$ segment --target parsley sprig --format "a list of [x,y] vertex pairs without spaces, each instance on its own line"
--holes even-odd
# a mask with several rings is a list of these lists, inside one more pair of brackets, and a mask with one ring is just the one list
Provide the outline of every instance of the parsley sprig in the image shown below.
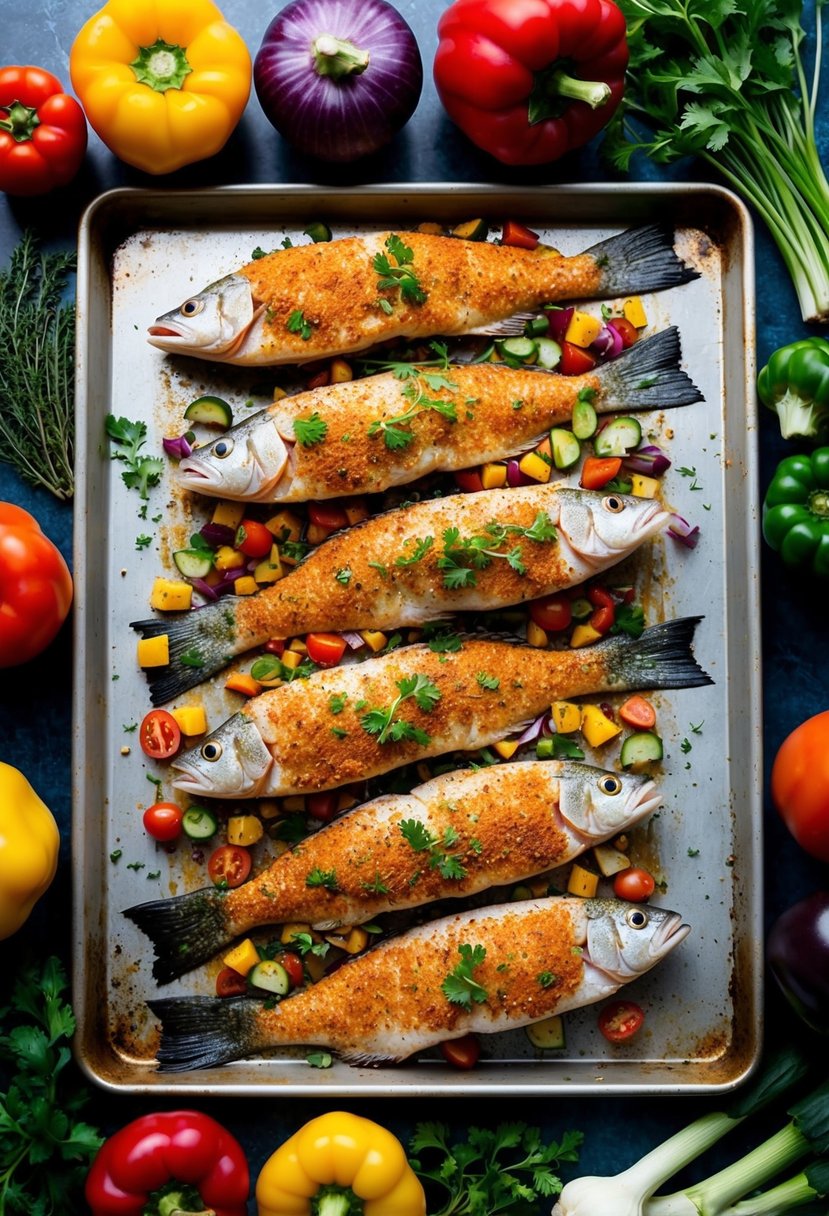
[[303,341],[309,341],[312,335],[312,325],[306,318],[303,310],[292,310],[286,323],[286,329],[291,333],[300,335]]
[[429,852],[429,865],[431,869],[438,869],[443,878],[458,880],[466,877],[467,871],[457,854],[450,852],[459,842],[461,836],[451,824],[446,826],[441,837],[437,836],[418,819],[402,820],[399,826],[403,837],[415,852]]
[[292,429],[297,440],[303,447],[310,447],[325,440],[328,430],[328,423],[318,415],[318,411],[314,411],[308,418],[295,418],[292,423]]
[[477,586],[476,571],[484,570],[496,559],[505,560],[514,571],[523,577],[526,572],[521,545],[516,545],[504,552],[503,547],[511,536],[516,536],[540,543],[552,543],[557,537],[556,529],[546,512],[538,512],[532,526],[504,525],[493,520],[485,526],[483,534],[462,537],[457,526],[446,529],[443,534],[443,552],[436,563],[443,572],[443,584],[450,590]]
[[[382,434],[386,447],[392,451],[405,449],[413,441],[414,435],[409,424],[419,415],[425,412],[436,412],[452,423],[457,422],[457,410],[454,402],[431,397],[427,395],[426,388],[431,386],[428,381],[430,374],[425,372],[423,378],[407,383],[401,394],[410,403],[409,408],[402,413],[387,419],[375,419],[369,425],[367,434],[371,437]],[[440,382],[440,387],[453,391],[457,388],[456,384],[437,374],[431,374],[433,384]]]
[[[427,296],[412,266],[414,258],[413,250],[403,242],[397,234],[391,233],[384,243],[389,254],[378,252],[373,259],[372,265],[379,277],[377,285],[379,291],[399,290],[401,300],[405,303],[419,305],[426,301]],[[386,313],[390,315],[393,311],[393,305],[387,297],[381,296],[377,301],[377,305]]]
[[377,737],[378,743],[395,742],[406,740],[412,740],[426,746],[430,741],[432,736],[410,722],[396,717],[399,706],[406,700],[413,699],[420,711],[431,713],[441,696],[440,689],[427,677],[420,674],[409,677],[404,677],[397,681],[398,695],[388,707],[371,709],[361,717],[361,725],[366,732]]
[[479,1004],[487,1000],[487,990],[473,977],[473,971],[482,964],[486,956],[486,948],[479,944],[473,946],[462,942],[458,947],[461,960],[446,977],[441,986],[442,991],[450,1002],[460,1005],[469,1010],[473,1002]]
[[112,414],[107,414],[105,421],[106,433],[117,446],[112,455],[112,459],[124,462],[127,467],[122,474],[122,479],[128,488],[138,488],[141,499],[147,499],[149,488],[158,484],[165,463],[159,457],[143,456],[139,454],[146,440],[147,434],[147,425],[139,421],[132,421],[124,417],[117,418]]

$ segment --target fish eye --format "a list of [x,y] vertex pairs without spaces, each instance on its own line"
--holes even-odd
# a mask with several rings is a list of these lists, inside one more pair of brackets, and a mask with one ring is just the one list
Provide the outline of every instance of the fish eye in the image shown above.
[[620,778],[614,775],[606,775],[599,779],[598,784],[599,789],[604,793],[610,795],[616,795],[622,790],[622,783]]
[[180,313],[188,318],[196,315],[203,309],[204,305],[203,301],[194,298],[186,301],[180,306]]
[[644,910],[639,908],[630,910],[626,914],[626,921],[631,928],[638,930],[644,928],[649,923],[649,918],[647,914]]
[[606,496],[602,501],[602,506],[611,513],[620,513],[624,511],[626,507],[626,503],[620,498],[614,495]]
[[223,459],[230,455],[233,451],[235,442],[231,439],[224,438],[215,442],[212,449],[213,454],[218,458]]
[[216,761],[221,757],[223,749],[221,743],[214,741],[207,741],[202,746],[200,750],[201,756],[206,760],[212,762]]

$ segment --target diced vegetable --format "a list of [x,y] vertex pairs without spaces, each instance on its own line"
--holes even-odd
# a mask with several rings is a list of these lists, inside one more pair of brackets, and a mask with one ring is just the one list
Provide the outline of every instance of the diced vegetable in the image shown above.
[[492,750],[496,752],[501,758],[507,760],[511,759],[518,749],[520,743],[516,740],[500,740],[492,745]]
[[264,834],[264,829],[261,821],[256,815],[240,815],[229,817],[227,823],[227,844],[247,847],[251,846],[261,840]]
[[624,769],[639,771],[651,764],[661,761],[663,757],[663,746],[661,738],[652,730],[637,732],[627,737],[623,742],[620,754],[620,761]]
[[645,1014],[640,1005],[626,999],[622,999],[610,1003],[601,1010],[598,1019],[598,1026],[600,1031],[609,1042],[614,1043],[623,1042],[631,1038],[641,1029],[645,1019]]
[[631,476],[631,494],[635,496],[651,499],[655,498],[659,491],[659,483],[656,479],[634,472]]
[[597,875],[574,862],[569,876],[567,886],[567,893],[586,898],[594,898],[597,892],[599,879]]
[[217,551],[215,555],[214,562],[215,568],[220,571],[240,569],[245,566],[246,562],[245,556],[237,550],[229,545],[222,545]]
[[170,712],[177,723],[182,734],[189,737],[206,733],[207,729],[206,711],[203,705],[192,705],[172,708]]
[[538,337],[536,341],[536,365],[549,371],[559,367],[562,354],[562,349],[558,342],[549,337]]
[[183,611],[191,608],[193,588],[190,584],[167,579],[163,577],[157,577],[154,581],[150,599],[150,606],[154,609],[162,611]]
[[593,855],[600,873],[605,877],[612,877],[623,870],[627,869],[631,864],[630,860],[626,854],[609,844],[601,844],[593,847]]
[[260,961],[260,956],[251,938],[246,938],[223,957],[224,964],[243,976],[247,975]]
[[563,1049],[566,1045],[564,1021],[561,1015],[554,1015],[533,1023],[525,1028],[525,1032],[530,1042],[536,1047],[543,1050],[554,1050]]
[[552,469],[552,462],[548,462],[535,450],[524,455],[519,462],[519,467],[522,474],[539,483],[545,483],[550,480]]
[[218,822],[213,812],[204,807],[193,804],[183,813],[182,826],[184,832],[190,839],[203,841],[211,838],[218,830]]
[[258,695],[262,690],[263,686],[260,682],[247,673],[241,672],[237,672],[231,674],[226,680],[224,686],[226,690],[240,693],[246,696],[251,697]]
[[234,593],[238,596],[243,596],[255,594],[259,589],[258,585],[255,579],[252,575],[246,575],[235,580],[234,585]]
[[515,337],[502,340],[496,345],[504,356],[524,362],[532,360],[537,354],[537,342],[529,337]]
[[170,660],[169,649],[169,635],[162,634],[154,637],[139,640],[137,644],[137,660],[139,667],[144,668],[156,667],[169,665]]
[[587,348],[597,338],[603,324],[600,319],[580,310],[576,309],[573,313],[564,336],[566,341],[580,348]]
[[580,729],[582,718],[582,707],[576,703],[564,701],[554,701],[551,708],[552,719],[557,733],[562,734],[574,733]]
[[262,960],[248,974],[249,983],[255,987],[279,996],[286,996],[291,991],[291,982],[288,973],[281,963],[275,960]]
[[233,502],[219,501],[214,508],[212,516],[212,523],[229,527],[235,533],[244,516],[245,504]]
[[592,747],[600,747],[622,732],[621,726],[608,717],[600,707],[595,705],[585,705],[582,710],[581,731],[588,744]]
[[595,454],[599,458],[623,456],[637,447],[641,441],[642,433],[640,424],[635,418],[628,416],[613,418],[607,425],[597,433],[593,441]]
[[571,648],[580,648],[591,644],[601,639],[602,633],[596,629],[589,623],[581,623],[575,626],[571,635],[570,642]]
[[577,439],[584,440],[592,438],[596,431],[598,423],[597,413],[591,401],[580,394],[573,409],[572,420],[572,430]]
[[208,550],[187,548],[178,550],[173,553],[173,560],[179,572],[187,578],[205,578],[210,572],[213,567],[213,556]]
[[529,620],[527,627],[527,641],[529,645],[538,648],[545,648],[548,644],[548,639],[546,631],[539,626],[533,620]]
[[330,368],[330,380],[332,384],[343,383],[350,382],[353,378],[353,371],[350,365],[343,359],[337,358],[332,361]]
[[652,730],[656,723],[656,711],[650,702],[638,693],[626,699],[620,707],[618,712],[621,720],[628,726],[641,730]]
[[506,485],[507,481],[507,464],[491,462],[483,465],[480,475],[483,488],[487,489],[500,488]]
[[637,329],[644,328],[647,324],[647,317],[640,296],[635,296],[626,299],[623,304],[623,316]]
[[532,250],[538,247],[539,241],[539,235],[535,232],[522,224],[509,220],[502,226],[501,245],[516,247]]
[[581,450],[579,441],[572,432],[561,428],[554,428],[550,434],[552,448],[553,460],[556,468],[560,470],[566,470],[572,467],[580,460]]
[[451,229],[451,235],[462,239],[474,241],[480,241],[486,239],[488,232],[488,222],[481,218],[465,221]]
[[582,467],[579,484],[583,489],[597,490],[602,488],[609,482],[617,477],[622,466],[621,457],[599,458],[594,456],[586,458]]
[[226,400],[213,395],[204,395],[190,403],[184,413],[184,418],[189,422],[197,422],[218,427],[225,430],[229,429],[233,424],[232,409]]
[[278,546],[274,544],[271,548],[268,556],[258,563],[254,570],[253,576],[257,584],[263,584],[272,583],[282,578],[285,572],[283,569]]
[[[277,512],[266,521],[265,525],[276,539],[277,543],[281,543],[285,541],[297,542],[301,539],[302,527],[302,519],[292,511],[285,509]],[[243,513],[243,509],[238,518],[240,523]]]

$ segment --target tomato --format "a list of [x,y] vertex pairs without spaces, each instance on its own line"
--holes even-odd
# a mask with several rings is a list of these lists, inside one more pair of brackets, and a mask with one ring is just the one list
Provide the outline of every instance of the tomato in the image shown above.
[[639,336],[638,331],[634,325],[625,317],[614,317],[607,324],[616,330],[622,340],[623,348],[627,349],[635,343]]
[[0,69],[0,190],[19,196],[39,195],[68,183],[78,172],[85,154],[87,143],[87,125],[83,110],[76,100],[65,93],[59,80],[49,72],[35,66],[8,66]]
[[598,1025],[601,1032],[608,1041],[615,1043],[622,1042],[634,1036],[644,1023],[645,1013],[639,1005],[629,1000],[617,1000],[604,1007],[599,1014]]
[[244,995],[247,990],[247,984],[246,977],[229,967],[224,967],[218,974],[216,978],[216,993],[218,997],[223,998],[235,997]]
[[143,822],[145,829],[150,836],[159,841],[171,841],[177,839],[182,831],[183,810],[176,804],[169,802],[159,802],[146,809],[143,816]]
[[611,457],[601,458],[589,457],[584,460],[579,484],[582,488],[592,490],[599,490],[616,477],[621,469],[622,463],[621,458]]
[[564,339],[561,343],[562,354],[556,371],[565,375],[572,375],[583,374],[592,370],[596,365],[597,359],[586,350]]
[[240,886],[249,876],[252,866],[252,859],[248,850],[241,846],[225,845],[217,848],[211,855],[208,861],[208,874],[214,884],[221,887],[234,888]]
[[322,822],[328,822],[334,818],[336,814],[339,791],[324,791],[308,795],[306,799],[306,809],[310,817]]
[[784,740],[774,760],[771,776],[771,795],[776,809],[799,846],[818,860],[829,863],[829,711],[824,711],[803,722]]
[[532,250],[536,249],[540,240],[539,235],[527,227],[514,221],[507,221],[503,226],[501,240],[502,245]]
[[325,368],[309,378],[306,383],[307,391],[326,386],[330,383],[330,370]]
[[613,886],[614,893],[617,898],[633,902],[644,902],[652,895],[655,889],[655,880],[649,872],[639,867],[631,867],[621,871],[615,876]]
[[547,632],[555,632],[567,629],[571,623],[572,617],[571,601],[564,595],[560,594],[553,594],[530,602],[529,607],[530,616],[534,623]]
[[596,608],[591,615],[589,623],[599,634],[605,634],[611,629],[615,622],[615,606],[611,605]]
[[181,731],[174,717],[168,711],[157,709],[149,712],[142,721],[139,728],[139,740],[141,748],[148,757],[158,760],[167,759],[175,755],[181,744]]
[[264,646],[264,650],[268,653],[281,657],[284,653],[286,646],[284,639],[269,639]]
[[0,668],[15,666],[26,662],[40,654],[54,639],[69,612],[73,591],[72,579],[68,567],[59,550],[46,536],[33,516],[13,503],[0,502]]
[[656,724],[656,713],[652,705],[643,697],[637,694],[627,699],[619,709],[619,717],[625,724],[638,730],[651,730]]
[[236,548],[247,556],[254,558],[264,557],[270,553],[274,539],[273,535],[263,523],[255,520],[244,518],[236,534]]
[[303,963],[298,955],[289,951],[280,955],[278,960],[284,968],[287,973],[293,987],[301,986],[305,979]]
[[477,469],[467,469],[458,471],[454,473],[454,479],[459,488],[465,492],[478,492],[483,490],[484,488],[480,473]]
[[468,1070],[475,1067],[480,1057],[480,1043],[476,1035],[468,1034],[459,1038],[445,1041],[440,1044],[440,1051],[446,1061],[458,1069]]
[[314,663],[324,667],[336,666],[341,660],[345,652],[347,643],[340,635],[327,633],[309,633],[305,639],[308,656]]
[[308,507],[309,521],[320,527],[331,530],[338,530],[348,526],[348,518],[344,508],[335,503],[323,502],[309,502]]

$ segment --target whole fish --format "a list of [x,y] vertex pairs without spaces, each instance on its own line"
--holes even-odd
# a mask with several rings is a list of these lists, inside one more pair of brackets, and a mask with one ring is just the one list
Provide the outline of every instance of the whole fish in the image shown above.
[[[660,798],[648,777],[612,772],[571,761],[526,761],[441,775],[404,794],[385,794],[341,816],[271,862],[259,875],[236,889],[220,891],[212,887],[130,908],[125,913],[152,939],[158,955],[152,973],[163,984],[201,964],[236,937],[264,924],[308,922],[318,931],[362,923],[393,910],[415,907],[448,897],[460,898],[500,885],[521,881],[568,861],[592,846],[630,828],[659,806]],[[336,876],[325,886],[309,885],[308,878],[314,871]]]
[[[691,404],[702,399],[699,390],[679,367],[680,345],[677,330],[673,327],[638,342],[620,357],[584,375],[569,376],[500,364],[452,364],[438,370],[414,364],[398,364],[396,370],[298,393],[262,410],[193,452],[177,465],[177,479],[187,488],[206,495],[253,502],[286,503],[378,492],[441,470],[455,470],[515,455],[536,445],[553,426],[569,423],[577,401],[586,394],[600,416],[617,408],[627,412]],[[306,444],[296,439],[310,419],[322,433],[322,438]]]
[[[570,258],[544,245],[532,250],[414,232],[382,232],[277,250],[243,266],[157,318],[148,330],[149,342],[164,351],[239,365],[269,365],[300,362],[360,351],[385,340],[496,331],[492,325],[544,303],[565,299],[610,297],[669,288],[698,277],[673,251],[673,234],[654,226],[626,231]],[[500,332],[521,332],[526,317],[522,316]]]
[[272,1008],[246,998],[223,999],[191,997],[154,999],[148,1005],[161,1021],[161,1044],[158,1055],[161,1072],[211,1067],[286,1046],[325,1046],[351,1065],[379,1065],[398,1062],[439,1043],[471,1033],[491,1033],[516,1028],[599,1001],[656,965],[691,932],[678,913],[652,906],[605,899],[554,897],[496,905],[440,919],[380,943],[309,987],[301,989]]
[[324,790],[382,774],[400,766],[452,751],[471,751],[497,741],[549,710],[552,700],[594,693],[642,689],[695,687],[712,682],[691,656],[691,641],[698,618],[688,618],[647,628],[637,640],[620,634],[582,649],[546,650],[501,640],[467,640],[454,652],[440,653],[421,643],[338,668],[323,670],[256,696],[198,745],[173,759],[174,787],[197,796],[244,798],[286,795]]
[[392,510],[330,537],[284,578],[251,596],[231,597],[178,616],[131,623],[145,638],[164,633],[169,639],[170,665],[147,670],[154,703],[166,701],[225,667],[234,657],[268,641],[316,631],[374,629],[420,625],[451,613],[505,607],[570,587],[623,559],[667,525],[671,515],[655,500],[583,490],[553,483],[432,499]]

